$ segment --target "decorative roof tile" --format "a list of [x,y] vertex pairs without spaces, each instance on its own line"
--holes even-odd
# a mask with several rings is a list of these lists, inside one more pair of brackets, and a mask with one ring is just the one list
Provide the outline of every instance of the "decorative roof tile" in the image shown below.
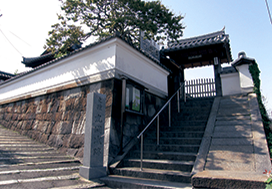
[[2,80],[6,80],[11,78],[15,76],[16,75],[11,74],[6,72],[0,71],[0,79]]
[[216,32],[200,36],[189,38],[184,39],[180,40],[177,42],[169,42],[168,44],[168,48],[165,50],[172,50],[183,49],[194,48],[196,47],[209,45],[223,43],[228,43],[229,41],[229,35],[224,33],[226,32],[223,30]]

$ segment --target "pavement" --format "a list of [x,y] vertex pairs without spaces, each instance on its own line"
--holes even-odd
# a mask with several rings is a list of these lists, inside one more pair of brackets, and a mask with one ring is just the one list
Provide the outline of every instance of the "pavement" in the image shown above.
[[34,189],[51,188],[58,189],[89,188],[109,189],[105,185],[98,180],[94,180],[90,181],[83,178],[78,174],[81,164],[79,161],[59,152],[53,148],[35,141],[14,131],[9,130],[0,125],[0,188],[3,189],[7,188]]

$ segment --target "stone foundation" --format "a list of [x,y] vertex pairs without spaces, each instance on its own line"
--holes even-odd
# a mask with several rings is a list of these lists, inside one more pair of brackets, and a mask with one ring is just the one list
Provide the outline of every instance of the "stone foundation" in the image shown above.
[[109,80],[107,81],[98,83],[49,94],[16,102],[0,105],[0,124],[10,129],[17,131],[22,134],[28,136],[37,141],[48,144],[50,146],[55,147],[69,155],[80,158],[83,158],[84,135],[86,116],[86,95],[90,92],[95,92],[107,94],[107,118],[111,116],[112,90],[113,80]]
[[[32,98],[28,98],[20,101],[3,103],[0,106],[0,124],[10,129],[18,132],[40,142],[56,148],[66,153],[71,156],[78,158],[82,161],[84,150],[84,139],[86,116],[86,112],[87,94],[91,92],[106,94],[105,130],[104,143],[104,167],[109,162],[116,157],[120,150],[120,146],[121,130],[120,126],[121,108],[121,91],[122,85],[121,80],[115,79],[111,79],[101,82],[55,92]],[[144,98],[143,114],[140,115],[128,113],[125,117],[125,121],[123,131],[123,147],[138,135],[140,131],[163,105],[166,100],[146,92],[145,91]]]

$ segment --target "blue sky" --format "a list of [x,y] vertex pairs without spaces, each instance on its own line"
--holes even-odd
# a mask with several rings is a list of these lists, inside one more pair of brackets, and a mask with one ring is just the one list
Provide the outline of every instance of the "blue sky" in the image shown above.
[[[270,82],[272,82],[272,25],[271,25],[266,7],[265,0],[204,0],[162,0],[162,3],[177,14],[181,14],[185,16],[183,22],[186,27],[184,31],[184,38],[205,34],[221,30],[225,25],[225,31],[230,37],[230,43],[233,60],[237,58],[239,52],[242,51],[246,52],[247,56],[256,60],[261,71],[261,86],[262,94],[268,99],[267,108],[270,114],[272,110],[272,86]],[[186,72],[186,78],[190,79],[198,77],[213,77],[213,70],[210,68],[202,70],[190,70]],[[272,7],[272,0],[268,0],[269,5]]]
[[[162,3],[175,13],[184,15],[183,23],[187,27],[184,31],[184,38],[205,34],[221,30],[225,26],[225,31],[230,37],[231,50],[233,59],[237,58],[238,52],[245,51],[248,57],[255,58],[259,65],[261,72],[261,85],[262,93],[268,99],[267,107],[271,113],[272,107],[272,88],[270,84],[272,80],[272,52],[272,26],[269,19],[265,3],[265,0],[185,0],[162,0]],[[4,14],[0,19],[0,70],[13,73],[18,69],[19,72],[26,70],[21,63],[22,59],[22,55],[26,57],[37,56],[42,53],[46,37],[51,25],[57,23],[57,18],[56,13],[60,11],[58,0],[36,1],[38,0],[13,0],[15,1],[0,0],[0,14]],[[207,68],[199,70],[186,70],[186,78],[189,79],[203,77],[213,77],[213,72],[211,68]],[[272,0],[268,0],[269,6],[270,4],[272,9]],[[9,44],[11,43],[15,46],[17,50]],[[7,41],[6,36],[9,40],[11,42]]]

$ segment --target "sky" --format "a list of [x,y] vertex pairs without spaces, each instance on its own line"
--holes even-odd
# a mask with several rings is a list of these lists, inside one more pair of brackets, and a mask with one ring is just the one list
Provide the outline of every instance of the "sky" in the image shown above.
[[[183,23],[185,27],[183,38],[187,38],[219,31],[224,27],[226,34],[229,34],[231,51],[233,60],[237,59],[239,51],[244,51],[248,57],[254,58],[258,64],[261,71],[261,90],[266,99],[265,104],[270,115],[272,111],[272,88],[270,84],[272,80],[272,26],[270,22],[265,2],[265,0],[170,0],[161,0],[164,5],[176,14],[180,14],[184,16]],[[57,23],[57,15],[60,11],[60,2],[56,0],[39,1],[35,0],[0,0],[0,12],[3,16],[0,19],[0,70],[11,73],[26,71],[27,70],[21,62],[24,57],[34,57],[38,56],[44,51],[43,47],[52,25]],[[186,70],[185,77],[187,80],[196,78],[213,77],[213,71],[211,67],[207,67],[203,69]],[[272,7],[272,0],[268,0],[268,4]]]

